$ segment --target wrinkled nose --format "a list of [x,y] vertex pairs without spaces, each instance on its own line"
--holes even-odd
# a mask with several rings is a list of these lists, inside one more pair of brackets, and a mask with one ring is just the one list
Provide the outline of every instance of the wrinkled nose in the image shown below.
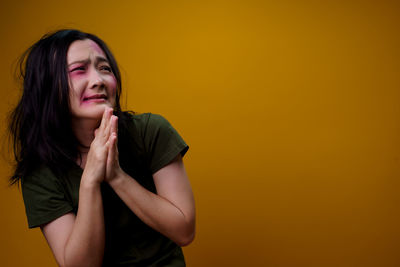
[[89,78],[89,88],[94,89],[100,87],[100,88],[104,86],[104,82],[103,78],[100,73],[96,70],[92,70],[90,73]]

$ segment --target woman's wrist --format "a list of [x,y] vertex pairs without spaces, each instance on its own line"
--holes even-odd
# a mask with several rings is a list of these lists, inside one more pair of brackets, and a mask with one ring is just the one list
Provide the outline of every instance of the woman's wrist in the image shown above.
[[115,173],[117,174],[111,179],[106,180],[112,188],[114,188],[121,185],[126,178],[128,177],[126,173],[122,170],[119,171]]
[[80,187],[84,189],[91,189],[100,188],[101,183],[102,182],[97,180],[91,179],[85,179],[85,175],[82,175],[81,184],[80,182]]

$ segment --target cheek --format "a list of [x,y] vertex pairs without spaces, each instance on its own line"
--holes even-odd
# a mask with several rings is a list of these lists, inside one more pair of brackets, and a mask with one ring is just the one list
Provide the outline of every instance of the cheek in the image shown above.
[[109,86],[109,89],[111,94],[114,95],[116,94],[117,86],[117,82],[115,77],[113,76],[111,76],[108,82]]
[[70,95],[72,94],[76,94],[77,88],[79,88],[79,86],[80,80],[82,75],[78,73],[72,73],[69,75],[69,79]]
[[78,98],[77,93],[74,89],[70,88],[69,93],[69,100],[70,104],[69,102],[71,108],[78,106],[79,106],[79,96]]
[[80,100],[82,93],[79,89],[80,88],[79,83],[77,80],[72,77],[70,77],[69,84],[69,96],[70,106],[72,107],[81,105],[80,104]]
[[69,74],[69,77],[71,83],[75,78],[76,80],[77,76],[79,76],[78,72],[73,72]]

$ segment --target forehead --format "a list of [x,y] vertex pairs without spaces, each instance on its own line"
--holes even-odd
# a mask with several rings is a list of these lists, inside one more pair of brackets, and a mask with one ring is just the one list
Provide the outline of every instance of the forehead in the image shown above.
[[70,63],[76,61],[89,59],[92,56],[96,57],[100,56],[106,58],[106,56],[102,49],[100,48],[98,44],[93,41],[89,39],[84,39],[86,40],[78,40],[73,42],[70,46],[67,53],[67,62]]

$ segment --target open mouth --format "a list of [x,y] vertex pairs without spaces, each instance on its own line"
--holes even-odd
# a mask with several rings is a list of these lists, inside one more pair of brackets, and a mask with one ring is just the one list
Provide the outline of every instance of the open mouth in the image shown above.
[[86,101],[102,101],[107,99],[106,95],[102,94],[94,94],[96,95],[92,95],[84,97],[83,99],[84,103]]

